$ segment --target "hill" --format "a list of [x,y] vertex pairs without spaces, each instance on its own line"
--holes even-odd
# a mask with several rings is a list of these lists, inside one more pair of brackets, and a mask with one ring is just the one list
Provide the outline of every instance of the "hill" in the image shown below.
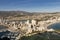
[[0,11],[0,17],[6,17],[10,16],[21,15],[33,15],[31,13],[23,11]]

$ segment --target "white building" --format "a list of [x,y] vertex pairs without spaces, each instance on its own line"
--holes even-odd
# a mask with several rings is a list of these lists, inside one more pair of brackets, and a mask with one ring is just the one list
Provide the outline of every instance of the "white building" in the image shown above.
[[32,20],[32,24],[35,25],[36,25],[36,20]]
[[53,29],[47,29],[47,31],[56,31]]

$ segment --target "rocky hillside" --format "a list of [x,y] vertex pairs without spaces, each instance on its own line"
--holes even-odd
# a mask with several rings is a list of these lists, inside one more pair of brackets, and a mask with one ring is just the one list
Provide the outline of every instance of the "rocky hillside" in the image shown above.
[[23,11],[0,11],[0,17],[6,17],[10,16],[21,15],[33,15],[31,13]]

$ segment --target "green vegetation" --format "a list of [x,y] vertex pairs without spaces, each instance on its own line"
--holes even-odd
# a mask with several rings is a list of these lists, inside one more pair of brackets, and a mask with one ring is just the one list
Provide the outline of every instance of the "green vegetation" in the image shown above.
[[33,35],[31,36],[27,36],[29,37],[24,36],[19,40],[47,40],[47,38],[43,37],[38,36],[40,35]]
[[60,36],[53,34],[53,32],[43,32],[45,33],[40,33],[30,36],[24,36],[19,39],[21,40],[60,40]]

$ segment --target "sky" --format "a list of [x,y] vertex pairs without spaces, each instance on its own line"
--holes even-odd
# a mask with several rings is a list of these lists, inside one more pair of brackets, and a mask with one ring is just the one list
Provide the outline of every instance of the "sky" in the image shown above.
[[21,11],[34,12],[60,12],[60,0],[0,0],[0,11]]

